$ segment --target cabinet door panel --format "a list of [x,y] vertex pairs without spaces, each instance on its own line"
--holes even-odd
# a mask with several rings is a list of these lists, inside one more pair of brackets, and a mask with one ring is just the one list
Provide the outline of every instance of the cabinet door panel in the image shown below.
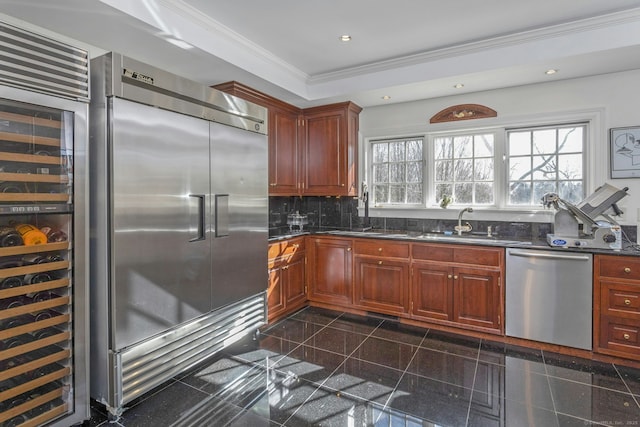
[[352,304],[352,264],[351,240],[346,239],[322,238],[315,238],[311,246],[309,256],[310,264],[309,299],[328,303],[343,304]]
[[342,114],[314,117],[308,117],[306,121],[306,139],[305,186],[304,193],[309,194],[334,194],[336,189],[340,189],[345,183],[344,171],[345,165],[345,152],[342,134]]
[[267,293],[267,297],[268,317],[269,321],[284,312],[285,308],[285,302],[283,292],[283,277],[281,267],[279,266],[269,270],[269,283]]
[[294,259],[287,265],[286,274],[286,279],[285,298],[287,310],[294,308],[294,305],[300,305],[306,300],[305,279],[305,259],[303,255]]
[[298,168],[299,160],[297,129],[298,114],[282,110],[273,109],[270,115],[270,126],[272,134],[269,135],[269,192],[273,195],[296,195],[299,191],[299,184],[301,179]]
[[454,315],[454,321],[465,324],[494,329],[498,329],[500,325],[500,276],[499,272],[467,268],[454,268],[454,301],[453,305]]
[[408,262],[357,256],[355,260],[355,305],[365,308],[371,308],[377,311],[388,313],[404,313],[408,311]]
[[451,320],[451,303],[453,296],[453,291],[450,268],[446,266],[439,266],[435,264],[423,264],[414,262],[412,276],[412,314],[416,317],[423,317],[428,319]]

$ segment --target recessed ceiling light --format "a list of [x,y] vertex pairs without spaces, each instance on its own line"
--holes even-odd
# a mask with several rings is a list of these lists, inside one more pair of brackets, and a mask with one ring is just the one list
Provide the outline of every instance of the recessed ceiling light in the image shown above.
[[346,35],[341,35],[339,38],[339,40],[343,42],[347,42],[351,41],[352,37],[350,35],[344,34]]
[[460,89],[464,87],[464,84],[460,83],[458,83],[453,86],[453,87],[457,89]]
[[382,96],[383,101],[384,100],[388,100],[391,99],[391,96],[387,95],[386,95]]
[[545,71],[545,74],[550,75],[557,73],[559,71],[556,69],[547,69],[549,70]]

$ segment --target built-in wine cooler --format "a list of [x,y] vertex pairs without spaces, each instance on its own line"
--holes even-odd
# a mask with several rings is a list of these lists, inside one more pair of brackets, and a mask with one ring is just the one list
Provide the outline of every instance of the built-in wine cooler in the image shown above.
[[88,343],[86,277],[87,244],[85,191],[88,100],[88,58],[86,52],[0,22],[0,38],[3,54],[0,58],[0,426],[74,425],[88,418]]

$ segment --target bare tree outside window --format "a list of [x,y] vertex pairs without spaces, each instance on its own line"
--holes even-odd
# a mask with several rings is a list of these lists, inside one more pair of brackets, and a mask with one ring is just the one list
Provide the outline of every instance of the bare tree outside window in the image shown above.
[[375,204],[423,204],[423,139],[407,139],[372,142],[372,171],[374,198]]
[[486,134],[474,134],[438,137],[434,138],[435,178],[435,202],[439,201],[445,196],[450,196],[455,204],[489,205],[494,204],[495,197],[494,190],[494,133]]
[[528,129],[511,130],[507,132],[509,195],[509,205],[540,205],[540,201],[543,195],[548,192],[554,192],[559,194],[561,198],[570,202],[577,203],[584,198],[583,153],[585,142],[586,124]]

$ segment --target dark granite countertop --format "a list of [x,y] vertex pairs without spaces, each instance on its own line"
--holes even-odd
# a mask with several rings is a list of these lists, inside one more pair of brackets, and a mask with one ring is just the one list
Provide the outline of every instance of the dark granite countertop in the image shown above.
[[507,237],[466,234],[462,236],[433,233],[420,233],[403,231],[383,230],[370,230],[366,231],[356,230],[323,229],[300,232],[284,232],[280,234],[270,235],[269,242],[273,242],[308,235],[328,235],[361,238],[366,238],[431,243],[441,243],[467,245],[475,245],[510,248],[527,248],[540,250],[581,252],[597,254],[640,256],[640,247],[635,244],[623,244],[623,250],[601,249],[597,248],[559,247],[552,247],[543,239],[524,240]]

